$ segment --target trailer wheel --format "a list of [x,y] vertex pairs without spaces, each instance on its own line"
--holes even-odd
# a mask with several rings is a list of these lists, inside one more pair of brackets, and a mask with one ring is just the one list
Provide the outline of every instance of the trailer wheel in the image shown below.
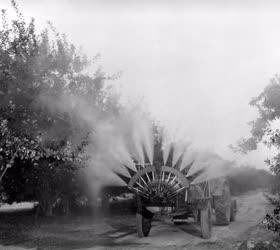
[[236,200],[232,200],[231,203],[231,210],[230,217],[230,221],[235,221],[236,219],[237,205],[237,204]]
[[231,213],[231,200],[229,187],[226,184],[223,189],[223,192],[221,196],[219,196],[215,197],[215,206],[216,224],[219,225],[227,225],[230,223]]
[[209,239],[211,237],[212,229],[212,212],[210,203],[209,202],[205,208],[200,210],[200,217],[199,215],[200,221],[201,230],[202,234],[202,238],[207,239]]
[[145,218],[142,214],[138,213],[136,213],[136,225],[139,238],[140,237],[147,237],[149,234],[151,227],[151,225],[152,219]]
[[173,222],[175,226],[176,225],[177,226],[182,225],[185,223],[183,222],[175,222],[177,221]]

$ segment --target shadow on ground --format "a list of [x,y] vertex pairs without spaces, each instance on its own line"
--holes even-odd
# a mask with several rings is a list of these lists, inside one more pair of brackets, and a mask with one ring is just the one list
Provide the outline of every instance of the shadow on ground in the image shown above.
[[[53,219],[43,218],[35,219],[33,215],[11,214],[2,214],[0,217],[0,245],[9,246],[19,246],[27,248],[50,249],[67,249],[88,248],[98,246],[118,246],[115,242],[119,238],[124,237],[130,234],[135,234],[136,230],[135,223],[135,218],[132,214],[108,216],[95,216],[63,218],[51,218]],[[124,242],[120,245],[132,244],[132,242]]]

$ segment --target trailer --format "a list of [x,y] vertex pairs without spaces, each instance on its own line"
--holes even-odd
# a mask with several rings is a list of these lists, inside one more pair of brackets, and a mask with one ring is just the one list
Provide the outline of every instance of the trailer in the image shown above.
[[154,216],[166,216],[170,217],[174,224],[182,224],[192,218],[194,222],[200,225],[202,239],[203,238],[207,239],[211,237],[213,218],[214,216],[217,225],[228,225],[231,221],[235,220],[235,216],[237,209],[236,201],[231,199],[229,187],[225,178],[219,178],[205,181],[192,185],[192,181],[202,173],[203,169],[200,170],[191,175],[187,174],[192,164],[191,163],[181,171],[178,166],[155,166],[149,163],[141,164],[136,163],[135,166],[136,172],[129,167],[125,167],[130,175],[130,178],[120,174],[117,175],[126,182],[129,189],[135,194],[136,206],[136,224],[137,232],[139,237],[148,237],[152,224]]

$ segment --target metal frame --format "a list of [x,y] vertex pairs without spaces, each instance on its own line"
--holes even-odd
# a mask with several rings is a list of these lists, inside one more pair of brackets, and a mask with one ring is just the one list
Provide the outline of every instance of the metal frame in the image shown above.
[[[179,171],[173,168],[165,166],[162,166],[158,168],[154,166],[148,166],[136,172],[136,173],[130,180],[128,184],[128,187],[133,190],[134,188],[135,190],[134,185],[137,184],[138,186],[137,181],[139,180],[143,182],[148,185],[144,179],[145,175],[149,181],[150,179],[150,183],[154,183],[155,181],[159,181],[161,185],[162,184],[168,184],[172,185],[175,181],[175,178],[179,180],[182,187],[187,188],[188,188],[190,184],[189,182],[183,174]],[[175,177],[169,182],[171,178],[170,177],[172,173]],[[168,174],[167,179],[165,179],[165,173],[167,173]],[[152,173],[152,177],[151,177],[147,174]]]

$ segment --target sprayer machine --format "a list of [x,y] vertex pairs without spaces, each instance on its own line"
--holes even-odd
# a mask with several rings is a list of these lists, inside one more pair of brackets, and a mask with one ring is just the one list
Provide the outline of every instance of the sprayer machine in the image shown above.
[[174,224],[181,224],[192,221],[200,225],[202,238],[211,238],[212,220],[217,224],[226,225],[231,221],[235,219],[236,209],[236,201],[231,199],[229,187],[225,178],[218,178],[210,180],[206,180],[192,185],[193,180],[202,174],[206,170],[202,168],[190,175],[187,175],[194,161],[193,161],[180,170],[181,161],[180,157],[175,165],[170,164],[161,165],[154,163],[153,165],[149,163],[143,164],[135,163],[135,171],[125,165],[130,177],[117,173],[117,174],[127,185],[130,190],[135,194],[136,208],[136,226],[139,237],[145,237],[149,235],[153,219],[158,218],[162,216],[171,218]]

